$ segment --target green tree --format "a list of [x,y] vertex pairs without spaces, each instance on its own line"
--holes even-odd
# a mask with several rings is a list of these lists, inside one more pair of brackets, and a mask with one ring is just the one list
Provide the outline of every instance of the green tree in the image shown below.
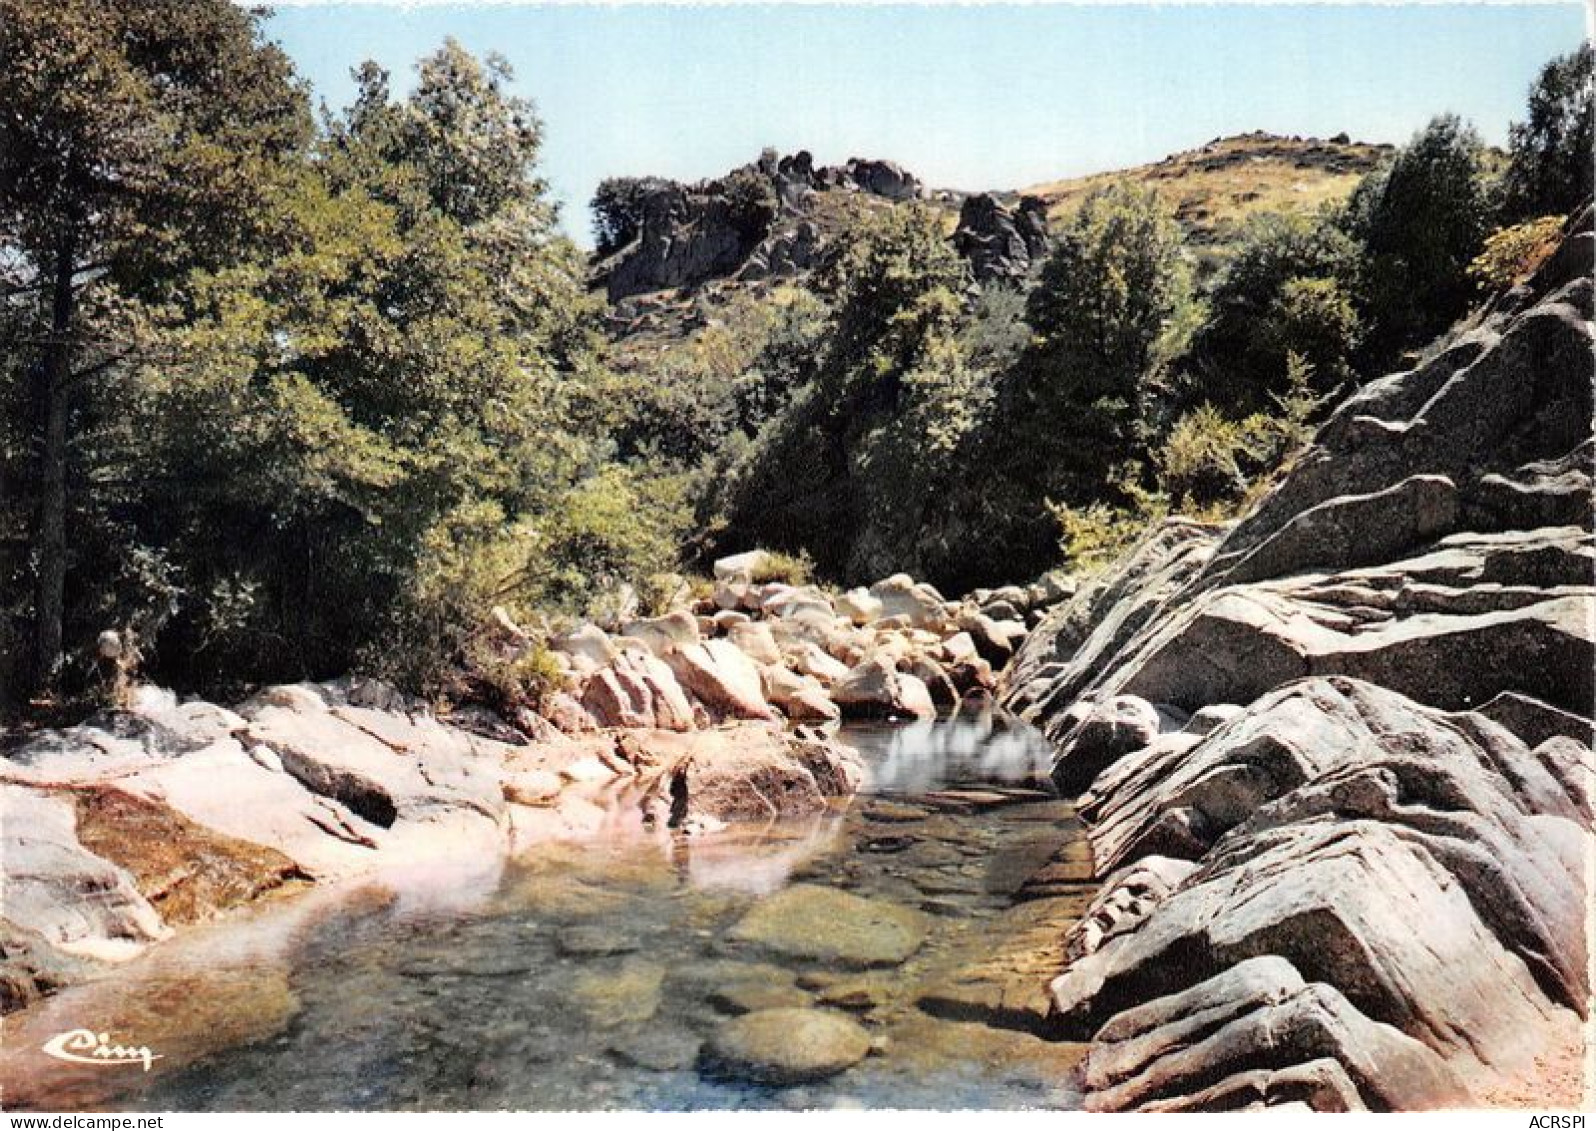
[[379,69],[362,68],[359,97],[344,118],[331,122],[317,158],[275,184],[268,238],[259,252],[197,277],[164,313],[165,333],[183,364],[148,374],[156,408],[167,420],[163,466],[190,486],[158,510],[162,541],[179,549],[192,597],[185,618],[168,633],[171,661],[206,665],[188,674],[196,682],[243,670],[265,679],[325,673],[367,662],[390,667],[403,653],[409,677],[451,659],[491,602],[536,604],[541,575],[519,564],[550,532],[599,461],[592,394],[602,370],[595,301],[585,295],[582,257],[554,228],[555,215],[535,170],[541,138],[530,104],[509,94],[503,64],[479,64],[452,42],[420,63],[416,91],[395,102]]
[[[922,517],[951,473],[960,443],[979,419],[985,399],[972,370],[964,364],[956,339],[967,280],[965,265],[948,242],[935,214],[920,205],[869,210],[835,245],[813,281],[832,309],[810,379],[791,393],[791,407],[771,422],[707,501],[708,523],[719,530],[722,545],[759,543],[811,554],[823,574],[868,580],[890,566],[914,568]],[[786,343],[808,351],[804,333]]]
[[1510,161],[1504,184],[1504,220],[1511,222],[1551,214],[1566,214],[1592,197],[1592,155],[1596,148],[1596,77],[1592,77],[1596,53],[1587,41],[1575,51],[1546,63],[1530,90],[1526,119],[1510,127]]
[[1028,456],[1076,478],[1075,490],[1095,491],[1106,480],[1108,471],[1134,454],[1142,396],[1173,348],[1169,335],[1192,300],[1190,274],[1179,230],[1156,194],[1124,183],[1093,191],[1059,233],[1028,302],[1028,320],[1036,336],[1035,346],[1016,371],[1016,397],[1003,411],[1026,423]]
[[1208,297],[1209,316],[1194,337],[1185,365],[1190,377],[1187,399],[1205,401],[1227,411],[1258,409],[1286,387],[1287,355],[1294,351],[1311,359],[1321,379],[1334,383],[1345,380],[1363,329],[1353,306],[1360,250],[1355,242],[1327,218],[1265,212],[1248,220],[1236,250],[1217,278]]
[[1123,502],[1138,487],[1126,464],[1144,451],[1145,410],[1171,358],[1183,349],[1193,323],[1189,266],[1178,228],[1155,192],[1117,183],[1092,192],[1054,235],[1053,250],[1042,266],[1025,308],[1030,339],[1013,362],[991,378],[990,400],[963,439],[923,535],[938,578],[954,590],[1041,571],[1059,560],[1057,509]]
[[1046,349],[1086,361],[1107,382],[1135,382],[1146,371],[1163,328],[1189,294],[1190,280],[1179,231],[1155,192],[1119,182],[1092,192],[1058,234],[1029,303],[1028,318]]
[[[33,554],[19,570],[33,573],[33,685],[48,688],[59,677],[65,641],[64,612],[71,557],[66,536],[76,497],[99,470],[84,438],[93,432],[93,407],[142,347],[138,303],[163,296],[188,269],[223,262],[255,229],[265,168],[302,148],[311,134],[307,102],[281,52],[260,40],[258,17],[224,0],[167,0],[109,5],[97,0],[0,0],[0,225],[0,255],[8,264],[14,380],[30,382],[27,448],[37,456],[24,486],[37,507],[28,524]],[[77,521],[79,547],[92,540]]]
[[1372,369],[1387,365],[1398,352],[1427,341],[1462,313],[1475,290],[1467,268],[1480,250],[1491,219],[1490,195],[1482,164],[1483,146],[1475,130],[1453,114],[1436,117],[1397,153],[1389,165],[1364,178],[1349,201],[1345,223],[1363,248],[1362,314],[1370,329],[1367,341]]
[[872,384],[908,370],[932,338],[951,329],[959,308],[957,297],[967,283],[966,266],[945,237],[936,215],[919,204],[867,213],[837,242],[817,273],[814,284],[818,292],[829,299],[835,308],[830,345],[824,363],[828,381],[835,385]]

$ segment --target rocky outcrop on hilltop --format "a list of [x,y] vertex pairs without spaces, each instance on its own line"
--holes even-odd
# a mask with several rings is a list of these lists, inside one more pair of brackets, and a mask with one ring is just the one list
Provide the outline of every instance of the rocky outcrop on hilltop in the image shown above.
[[1102,895],[1064,943],[1069,964],[1051,988],[1059,1025],[1093,1044],[1085,1069],[1086,1106],[1098,1110],[1212,1109],[1295,1103],[1326,1110],[1518,1103],[1576,1105],[1590,996],[1586,934],[1593,792],[1592,673],[1596,658],[1596,540],[1592,533],[1592,234],[1588,210],[1537,275],[1439,343],[1414,369],[1371,383],[1342,405],[1281,484],[1228,532],[1174,520],[1153,533],[1118,570],[1049,613],[1007,674],[1006,702],[1044,727],[1058,746],[1055,779],[1081,795]]
[[632,241],[618,252],[604,270],[604,281],[611,303],[646,292],[694,286],[706,280],[733,275],[766,236],[776,213],[776,202],[765,174],[751,167],[738,170],[726,178],[689,185],[655,178],[640,184],[631,203],[629,221],[634,233]]
[[815,266],[825,235],[815,218],[817,195],[857,193],[891,204],[916,199],[924,192],[918,178],[892,161],[853,158],[842,166],[816,167],[807,151],[781,158],[768,151],[757,163],[739,168],[726,176],[689,185],[654,177],[631,182],[625,226],[630,237],[599,269],[611,303],[652,292],[696,287],[710,280],[735,277],[753,280],[798,274]]
[[976,282],[984,284],[994,280],[1017,282],[1024,279],[1045,251],[1048,240],[1046,207],[1038,197],[1023,196],[1011,207],[989,192],[967,197],[961,208],[958,225],[953,237],[954,246],[969,263]]

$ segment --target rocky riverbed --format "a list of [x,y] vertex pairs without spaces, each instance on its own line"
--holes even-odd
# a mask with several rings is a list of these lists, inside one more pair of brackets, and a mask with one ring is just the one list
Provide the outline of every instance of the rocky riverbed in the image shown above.
[[[1042,1065],[1060,1090],[1040,1100],[1112,1111],[1296,1106],[1324,1110],[1581,1104],[1589,1033],[1589,917],[1596,650],[1591,213],[1586,211],[1540,271],[1437,342],[1413,367],[1358,389],[1254,511],[1229,528],[1171,518],[1104,575],[973,594],[956,602],[903,575],[841,594],[761,579],[772,563],[757,551],[717,563],[714,589],[657,617],[582,626],[548,641],[563,684],[538,713],[435,715],[378,684],[355,680],[269,689],[232,709],[147,692],[132,710],[8,742],[0,783],[5,845],[4,1001],[31,1034],[62,1020],[69,994],[126,990],[107,964],[177,954],[222,914],[276,916],[275,897],[303,920],[352,878],[395,869],[448,876],[433,892],[464,899],[459,862],[488,864],[493,940],[450,979],[517,977],[517,1009],[483,1009],[499,1039],[538,1042],[525,1018],[554,1007],[633,1019],[628,1039],[590,1054],[678,1073],[675,1091],[561,1092],[563,1104],[802,1103],[817,1079],[866,1082],[885,1048],[921,1048],[931,1022],[1027,1035],[995,1060]],[[590,918],[608,897],[584,867],[622,878],[631,865],[595,848],[643,835],[700,873],[752,823],[775,823],[793,858],[737,856],[730,873],[782,877],[758,896],[686,913],[720,959],[781,968],[745,977],[718,965],[704,993],[671,990],[674,969]],[[948,790],[915,777],[917,755],[835,735],[837,720],[920,721],[986,701],[993,692],[1051,742],[1049,776],[1075,809],[1033,793],[1035,773]],[[499,881],[512,855],[566,893],[537,915],[539,946],[565,958],[608,962],[596,978],[549,981],[503,965],[503,928],[523,912]],[[204,1047],[167,1101],[257,1102],[258,1091],[203,1091],[215,1049],[249,1044],[235,1081],[258,1078],[258,1042],[280,1034],[282,978],[249,976],[235,988],[264,996],[237,1038]],[[357,987],[360,1020],[382,1029],[398,973],[332,967]],[[845,809],[850,848],[811,874],[812,837]],[[1019,827],[1037,806],[1019,854],[968,836],[999,812]],[[1010,1093],[892,1090],[890,1072],[876,1097],[1003,1105]],[[446,1076],[462,1102],[529,1102],[481,1065],[486,1091]],[[691,1040],[650,1025],[666,1001],[734,1020],[686,1023]],[[915,794],[846,805],[874,771]],[[966,900],[975,861],[1001,875],[990,907]],[[496,643],[510,661],[539,645],[505,616]],[[328,1072],[405,1073],[410,1044],[377,1064],[340,1062]],[[330,909],[333,940],[383,918]],[[349,1019],[332,1006],[308,1028],[319,1043]],[[358,1102],[423,1103],[396,1084]],[[929,942],[945,918],[961,924],[946,952]],[[771,1055],[771,1033],[796,1035],[786,1062]],[[427,974],[409,1019],[428,1016]]]
[[[1084,1046],[1047,1039],[1045,981],[1057,944],[1050,924],[1077,916],[1094,892],[1084,855],[1046,891],[1029,885],[1034,869],[1079,835],[1068,806],[1044,787],[1050,751],[1038,734],[985,713],[904,727],[878,724],[841,735],[878,774],[850,807],[769,823],[740,822],[712,835],[662,836],[636,826],[597,841],[542,842],[534,852],[388,869],[193,927],[108,974],[42,1000],[10,1018],[0,1074],[11,1107],[236,1109],[737,1107],[924,1106],[1078,1106],[1075,1069]],[[150,1074],[54,1064],[38,1051],[52,1035],[90,1018],[159,1052]]]
[[[994,667],[1010,656],[1046,604],[1069,593],[1067,581],[983,594],[957,604],[903,575],[845,594],[755,579],[770,557],[757,550],[716,564],[714,593],[658,617],[579,626],[546,642],[561,677],[538,715],[523,709],[506,718],[475,707],[443,717],[378,682],[357,679],[270,688],[230,708],[140,687],[128,707],[62,730],[14,736],[0,761],[0,798],[6,890],[0,1002],[8,1011],[86,974],[89,963],[127,959],[181,927],[262,899],[384,868],[525,851],[534,844],[627,834],[640,825],[679,835],[709,834],[729,823],[814,815],[855,794],[865,770],[852,750],[814,726],[848,718],[912,721],[989,697]],[[500,616],[494,643],[506,663],[545,645]]]

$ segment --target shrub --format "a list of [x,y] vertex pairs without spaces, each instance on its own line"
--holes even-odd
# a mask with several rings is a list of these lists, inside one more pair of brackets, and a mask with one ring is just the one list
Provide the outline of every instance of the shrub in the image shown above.
[[835,240],[812,281],[818,295],[830,302],[830,317],[823,327],[799,307],[761,364],[772,369],[747,387],[749,405],[786,404],[749,444],[732,449],[699,509],[705,520],[705,554],[753,544],[809,551],[826,577],[879,577],[884,567],[913,568],[925,508],[944,493],[953,450],[970,427],[983,399],[954,342],[967,280],[966,266],[949,244],[936,213],[921,204],[862,213],[846,236]]
[[1201,505],[1238,497],[1246,490],[1247,478],[1242,468],[1248,461],[1248,436],[1241,425],[1226,418],[1210,404],[1205,404],[1180,418],[1163,444],[1154,454],[1154,461],[1163,489],[1182,506]]
[[1043,504],[1059,530],[1059,548],[1066,567],[1080,573],[1097,572],[1110,566],[1142,536],[1150,525],[1162,521],[1170,512],[1170,499],[1162,491],[1145,489],[1139,482],[1144,473],[1142,465],[1127,463],[1114,470],[1106,487],[1121,501],[1117,503],[1099,500],[1082,505],[1072,505],[1048,499]]
[[538,642],[517,648],[506,648],[487,633],[479,633],[470,640],[465,648],[460,670],[446,697],[455,702],[479,702],[508,717],[521,709],[539,712],[554,693],[565,688],[564,671],[544,643]]
[[599,600],[622,586],[632,586],[645,606],[653,607],[666,597],[666,577],[679,568],[679,547],[689,519],[682,476],[652,476],[633,468],[612,465],[573,489],[535,533],[535,547],[521,583],[524,592],[541,604],[578,614],[587,612]]
[[1311,358],[1325,379],[1349,371],[1349,359],[1363,335],[1354,303],[1359,247],[1327,217],[1266,213],[1250,218],[1243,229],[1238,248],[1219,275],[1208,298],[1209,316],[1193,337],[1179,399],[1186,408],[1199,398],[1226,412],[1249,412],[1267,408],[1269,396],[1285,389],[1286,355],[1293,350]]
[[1496,290],[1508,288],[1528,277],[1556,248],[1564,222],[1561,216],[1545,216],[1498,230],[1486,240],[1482,251],[1470,264],[1468,273],[1487,289]]
[[1312,420],[1334,394],[1315,394],[1312,367],[1300,354],[1288,354],[1286,392],[1272,396],[1272,411],[1254,413],[1235,421],[1206,404],[1180,418],[1153,457],[1161,491],[1177,501],[1182,510],[1216,520],[1233,517],[1252,504],[1313,435]]
[[1004,473],[1021,482],[1038,486],[1031,499],[1050,497],[1078,504],[1113,494],[1108,484],[1114,469],[1143,452],[1144,401],[1190,324],[1190,273],[1179,229],[1155,192],[1121,184],[1091,193],[1058,235],[1028,300],[1027,319],[1036,336],[1034,344],[1003,378],[994,417],[1004,436],[992,449]]
[[1079,574],[1091,574],[1105,570],[1126,553],[1147,530],[1150,523],[1161,520],[1167,512],[1167,505],[1150,513],[1134,507],[1122,507],[1100,502],[1077,507],[1048,500],[1045,506],[1059,528],[1059,545],[1065,568]]
[[969,366],[989,372],[998,372],[1006,369],[1016,361],[1030,340],[1031,331],[1025,320],[1026,299],[1017,288],[1000,284],[989,284],[982,289],[959,336],[960,345]]
[[751,580],[758,584],[777,582],[798,586],[809,584],[814,577],[814,562],[806,550],[794,555],[778,551],[766,551],[764,558],[752,572]]

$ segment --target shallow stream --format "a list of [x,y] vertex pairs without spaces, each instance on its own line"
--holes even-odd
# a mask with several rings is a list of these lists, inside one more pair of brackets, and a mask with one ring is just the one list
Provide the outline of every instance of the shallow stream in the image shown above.
[[[7,1107],[50,1110],[627,1109],[893,1107],[948,1108],[1075,1107],[1071,1081],[1079,1050],[1018,1031],[933,1016],[919,1005],[923,991],[983,958],[1020,885],[1078,831],[1070,810],[1046,788],[1047,745],[1035,731],[986,717],[844,731],[872,767],[871,789],[840,813],[686,840],[640,836],[597,844],[544,845],[520,858],[393,878],[308,895],[190,931],[106,979],[71,989],[7,1021]],[[728,1016],[773,1006],[836,1009],[859,1021],[871,1036],[872,1054],[831,1079],[777,1089],[700,1072],[700,1045]],[[924,940],[901,962],[866,936],[842,940],[843,957],[819,957],[838,892],[914,911]],[[159,1056],[151,1068],[62,1065],[18,1052],[72,1026],[134,1036]],[[777,897],[814,913],[754,938],[738,925]]]

